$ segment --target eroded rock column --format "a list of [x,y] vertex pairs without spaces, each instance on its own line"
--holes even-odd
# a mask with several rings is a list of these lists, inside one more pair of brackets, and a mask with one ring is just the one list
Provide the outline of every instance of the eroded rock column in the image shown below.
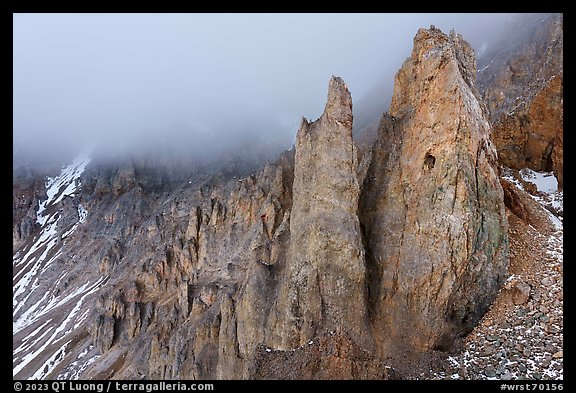
[[330,80],[327,103],[323,114],[317,121],[310,123],[303,119],[296,141],[295,165],[293,189],[293,205],[290,221],[291,239],[287,264],[287,275],[279,294],[276,333],[276,341],[282,349],[293,348],[302,345],[322,331],[344,331],[362,343],[368,333],[365,300],[365,275],[364,254],[357,211],[360,190],[356,175],[357,159],[352,137],[352,100],[346,85],[340,78],[334,77]]

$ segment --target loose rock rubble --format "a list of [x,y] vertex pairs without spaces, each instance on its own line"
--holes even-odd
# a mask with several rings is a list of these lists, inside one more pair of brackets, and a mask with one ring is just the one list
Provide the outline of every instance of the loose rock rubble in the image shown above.
[[[436,369],[432,369],[427,377],[434,379],[478,379],[517,380],[521,379],[540,380],[563,379],[563,227],[559,220],[550,213],[550,223],[543,223],[538,227],[525,223],[509,211],[511,264],[510,269],[511,274],[491,308],[479,324],[465,340],[464,347],[459,353],[447,357]],[[531,198],[544,207],[551,200],[562,201],[562,193],[557,191],[546,195],[538,191],[537,195]]]

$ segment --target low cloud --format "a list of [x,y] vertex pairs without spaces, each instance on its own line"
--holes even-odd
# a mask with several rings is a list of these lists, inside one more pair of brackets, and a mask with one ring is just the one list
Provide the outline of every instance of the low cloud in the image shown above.
[[325,103],[327,83],[332,74],[345,79],[356,105],[369,105],[371,99],[360,100],[374,94],[385,103],[391,95],[394,75],[410,52],[413,38],[419,28],[434,25],[446,32],[454,28],[477,49],[494,39],[513,14],[15,14],[13,36],[13,109],[15,157],[25,155],[39,158],[62,155],[84,143],[96,143],[111,152],[160,143],[176,150],[187,150],[202,158],[244,142],[288,148],[292,142],[302,115],[313,120],[320,116]]

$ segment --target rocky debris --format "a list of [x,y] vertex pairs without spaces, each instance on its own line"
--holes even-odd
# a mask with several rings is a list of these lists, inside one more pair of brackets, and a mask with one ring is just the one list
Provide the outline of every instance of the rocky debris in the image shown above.
[[[505,380],[528,379],[563,379],[563,279],[562,275],[563,255],[563,230],[554,223],[555,217],[540,205],[531,209],[539,209],[545,223],[535,226],[515,214],[513,210],[508,210],[510,229],[510,276],[490,309],[480,323],[466,339],[463,349],[458,353],[448,357],[441,367],[432,367],[430,372],[421,376],[425,378],[458,379],[500,379]],[[518,194],[526,194],[521,188],[517,188]],[[519,187],[512,183],[510,187]]]
[[534,226],[538,226],[542,225],[549,226],[549,220],[547,220],[547,213],[542,211],[537,202],[533,201],[527,193],[521,190],[513,183],[505,178],[501,180],[504,191],[506,206],[517,216],[529,224]]
[[291,349],[302,345],[317,335],[320,330],[346,329],[357,341],[367,340],[368,329],[365,300],[365,271],[364,254],[357,211],[360,190],[356,175],[357,159],[352,136],[352,97],[341,78],[332,77],[329,84],[328,97],[324,113],[317,121],[310,123],[303,119],[296,141],[292,212],[290,218],[290,233],[291,239],[287,262],[287,276],[282,285],[277,302],[278,320],[276,327],[278,349]]
[[[546,173],[536,173],[529,169],[525,169],[518,171],[508,168],[502,168],[502,174],[501,183],[503,187],[505,195],[504,197],[506,206],[520,218],[531,225],[545,231],[553,231],[556,225],[562,222],[563,218],[563,192],[557,189],[557,185],[552,172]],[[540,187],[546,186],[542,191],[534,182],[541,182]],[[550,222],[549,213],[551,213],[556,219]],[[539,179],[535,180],[536,174]],[[542,207],[547,210],[542,211]]]
[[519,18],[517,22],[511,26],[510,31],[496,47],[501,48],[483,56],[478,77],[480,89],[490,112],[490,119],[494,126],[493,139],[498,151],[499,162],[511,168],[519,169],[527,167],[539,171],[554,171],[558,179],[560,190],[563,185],[563,14],[529,14]]
[[358,347],[355,340],[348,336],[342,331],[330,331],[318,335],[314,340],[310,340],[299,347],[289,350],[281,350],[269,348],[264,345],[258,347],[250,368],[250,377],[254,379],[334,379],[338,380],[347,379],[376,379],[380,380],[397,379],[399,376],[392,367],[377,359],[369,352]]
[[403,353],[410,349],[420,352],[436,348],[448,349],[456,336],[468,332],[484,313],[507,276],[508,260],[508,230],[503,201],[503,192],[498,180],[495,150],[489,139],[490,128],[474,85],[475,63],[472,48],[454,31],[448,37],[437,29],[419,30],[415,38],[412,55],[397,74],[390,115],[383,119],[378,140],[372,150],[372,160],[364,182],[359,210],[365,238],[372,326],[380,347]]
[[504,289],[512,291],[512,300],[515,305],[520,305],[524,304],[529,300],[531,291],[531,286],[525,282],[519,279],[509,280],[504,284]]
[[506,169],[507,176],[510,177],[509,172],[516,179],[518,179],[522,188],[529,193],[531,198],[550,212],[561,221],[563,220],[563,192],[560,184],[555,177],[554,172],[536,172],[528,168],[524,168],[516,173],[515,171]]

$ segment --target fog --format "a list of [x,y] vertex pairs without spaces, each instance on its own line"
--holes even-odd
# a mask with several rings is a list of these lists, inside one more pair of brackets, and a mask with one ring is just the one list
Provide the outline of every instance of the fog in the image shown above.
[[302,116],[314,120],[320,116],[325,104],[328,81],[333,74],[342,77],[350,89],[355,105],[373,106],[375,94],[384,104],[391,96],[394,75],[411,51],[413,38],[419,28],[434,25],[446,32],[454,28],[477,49],[492,41],[513,14],[13,14],[13,129],[15,157],[27,153],[39,158],[61,153],[85,143],[98,144],[112,152],[152,143],[160,143],[173,149],[189,149],[191,153],[207,157],[225,147],[255,141],[263,146],[290,148]]

